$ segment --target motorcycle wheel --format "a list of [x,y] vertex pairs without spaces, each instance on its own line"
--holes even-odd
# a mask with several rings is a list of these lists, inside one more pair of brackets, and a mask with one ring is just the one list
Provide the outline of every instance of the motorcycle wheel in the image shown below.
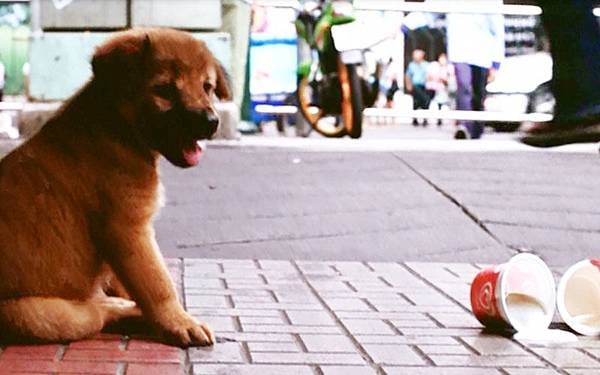
[[[297,90],[298,108],[303,116],[313,129],[325,137],[336,138],[342,137],[347,134],[343,123],[336,118],[332,118],[332,116],[325,113],[323,109],[317,106],[312,105],[313,89],[310,84],[308,77],[304,77],[299,80]],[[334,120],[333,122],[328,120]]]
[[352,138],[360,138],[362,134],[363,99],[362,94],[361,79],[357,73],[355,65],[345,65],[338,59],[338,69],[341,87],[342,87],[342,101],[341,106],[343,123],[347,134]]

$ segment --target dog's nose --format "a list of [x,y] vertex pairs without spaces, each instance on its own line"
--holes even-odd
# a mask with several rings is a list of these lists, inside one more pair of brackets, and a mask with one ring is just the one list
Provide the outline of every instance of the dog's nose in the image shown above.
[[208,112],[206,115],[206,123],[208,127],[209,131],[211,135],[215,133],[218,127],[219,123],[219,118],[216,114],[212,112]]
[[202,134],[203,137],[210,138],[216,131],[218,127],[219,123],[219,118],[214,112],[205,110],[196,110],[192,112],[196,120],[195,122],[195,126],[200,125]]

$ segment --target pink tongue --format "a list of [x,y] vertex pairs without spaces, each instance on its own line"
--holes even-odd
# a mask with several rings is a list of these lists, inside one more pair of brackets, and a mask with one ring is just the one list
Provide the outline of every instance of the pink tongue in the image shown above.
[[199,163],[202,153],[202,149],[198,146],[196,142],[195,142],[191,145],[183,149],[183,156],[186,162],[190,165],[195,165]]

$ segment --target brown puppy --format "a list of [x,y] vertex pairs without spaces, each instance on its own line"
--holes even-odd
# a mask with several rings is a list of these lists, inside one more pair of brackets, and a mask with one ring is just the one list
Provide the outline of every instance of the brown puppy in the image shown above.
[[60,342],[81,339],[99,332],[107,324],[125,317],[142,317],[161,333],[166,341],[181,346],[213,344],[214,336],[209,327],[189,316],[178,302],[175,290],[155,240],[152,220],[159,207],[159,180],[157,165],[160,153],[176,166],[187,167],[197,164],[202,151],[196,141],[210,137],[217,129],[218,119],[211,103],[214,95],[224,99],[230,96],[221,66],[203,44],[187,33],[168,29],[138,29],[119,33],[97,49],[92,62],[94,77],[39,133],[0,162],[0,334],[20,341]]

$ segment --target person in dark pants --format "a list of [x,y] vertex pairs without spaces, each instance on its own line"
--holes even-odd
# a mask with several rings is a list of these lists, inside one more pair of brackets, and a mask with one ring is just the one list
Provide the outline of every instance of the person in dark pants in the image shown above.
[[[457,88],[456,97],[458,110],[467,110],[482,111],[484,108],[484,102],[486,95],[486,91],[485,87],[488,80],[489,69],[482,67],[465,63],[454,63]],[[469,138],[476,139],[480,138],[483,133],[483,125],[480,123],[465,121],[460,123],[454,137],[460,139],[464,139]]]
[[[502,15],[451,13],[446,16],[447,26],[447,43],[448,57],[454,66],[457,86],[457,101],[456,109],[461,110],[483,110],[486,93],[485,87],[488,82],[494,79],[495,73],[504,57],[504,20]],[[482,122],[466,121],[459,121],[454,137],[458,139],[477,139],[482,136],[484,129]],[[495,3],[502,5],[502,0],[472,0],[472,3],[486,4]]]
[[600,28],[597,18],[592,14],[596,1],[588,0],[538,0],[539,5],[543,8],[542,20],[550,41],[551,52],[554,62],[553,67],[552,90],[556,100],[554,118],[551,122],[533,124],[521,141],[532,146],[548,147],[571,143],[590,142],[600,142]]
[[[426,84],[428,63],[425,59],[425,51],[417,49],[413,51],[413,58],[410,64],[408,65],[405,76],[405,84],[407,91],[413,96],[413,109],[428,109],[431,100],[431,96],[426,90],[425,86]],[[417,119],[413,118],[413,123],[414,127],[418,125]],[[427,126],[427,120],[424,120],[423,125]]]

